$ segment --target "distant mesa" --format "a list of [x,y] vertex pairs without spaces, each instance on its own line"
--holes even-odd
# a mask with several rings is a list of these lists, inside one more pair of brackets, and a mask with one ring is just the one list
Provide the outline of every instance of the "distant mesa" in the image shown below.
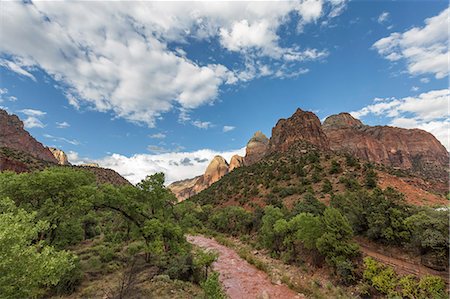
[[449,155],[445,148],[431,133],[418,129],[408,129],[386,126],[367,126],[347,113],[341,113],[341,114],[329,116],[324,122],[323,128],[329,140],[331,149],[335,151],[350,153],[361,159],[400,169],[411,170],[425,177],[441,180],[446,180],[447,176],[446,168],[448,167]]

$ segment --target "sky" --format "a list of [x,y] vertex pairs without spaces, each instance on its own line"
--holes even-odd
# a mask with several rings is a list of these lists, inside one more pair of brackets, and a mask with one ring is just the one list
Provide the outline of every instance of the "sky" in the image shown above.
[[165,172],[167,183],[201,174],[215,154],[223,155],[228,161],[233,154],[245,155],[245,145],[255,131],[260,130],[270,138],[272,128],[280,118],[288,118],[298,108],[314,112],[322,120],[330,115],[346,111],[370,125],[389,125],[407,128],[421,128],[434,134],[446,148],[450,150],[449,133],[449,10],[447,1],[391,1],[301,0],[297,1],[224,2],[177,2],[49,1],[0,2],[0,107],[20,117],[31,134],[44,144],[64,150],[72,163],[96,162],[105,167],[112,168],[134,183],[157,171]]

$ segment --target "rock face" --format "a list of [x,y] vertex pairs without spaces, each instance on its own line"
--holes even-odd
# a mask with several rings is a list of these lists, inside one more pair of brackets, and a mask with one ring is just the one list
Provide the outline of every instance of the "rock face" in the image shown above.
[[327,118],[324,122],[323,128],[329,140],[331,149],[337,151],[348,152],[362,159],[396,168],[413,170],[422,174],[428,177],[441,178],[446,178],[445,169],[448,165],[449,159],[449,154],[443,145],[431,134],[425,131],[418,129],[407,129],[385,126],[366,126],[346,112],[337,115],[333,115]]
[[223,176],[229,172],[229,165],[225,159],[221,156],[217,155],[213,159],[208,166],[203,177],[202,183],[206,186],[208,187],[217,181]]
[[45,147],[28,133],[24,128],[23,122],[15,115],[10,115],[4,110],[0,109],[0,147],[5,147],[24,152],[34,157],[48,162],[57,163],[58,162],[49,149]]
[[246,149],[246,154],[244,160],[245,161],[245,165],[251,165],[261,160],[267,152],[269,144],[269,140],[261,131],[257,131],[249,141],[248,141]]
[[230,161],[229,168],[229,172],[230,172],[236,168],[237,168],[241,167],[245,165],[244,159],[245,158],[238,155],[233,155]]
[[272,130],[272,135],[270,140],[269,149],[270,152],[285,152],[294,144],[300,142],[306,142],[313,145],[319,149],[325,150],[329,150],[329,141],[322,129],[320,121],[314,113],[305,111],[298,109],[289,119],[280,119]]
[[68,162],[67,154],[66,156],[65,152],[59,149],[51,147],[47,148],[51,151],[54,156],[58,161],[58,164],[63,165],[67,165],[71,164]]
[[217,155],[211,161],[203,175],[190,179],[175,182],[169,185],[168,187],[175,195],[179,201],[184,200],[198,193],[207,188],[211,185],[217,181],[223,176],[229,172],[229,165],[225,159],[221,156]]

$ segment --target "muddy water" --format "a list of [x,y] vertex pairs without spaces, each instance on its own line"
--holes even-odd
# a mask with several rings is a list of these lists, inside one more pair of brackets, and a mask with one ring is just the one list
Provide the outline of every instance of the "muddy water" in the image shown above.
[[187,241],[204,249],[216,251],[219,255],[218,259],[213,265],[213,269],[220,273],[220,280],[228,296],[232,299],[246,299],[261,298],[265,299],[269,298],[274,299],[305,298],[290,289],[285,285],[272,284],[270,279],[267,274],[251,265],[243,259],[239,257],[235,251],[218,243],[214,239],[210,239],[203,236],[188,236]]

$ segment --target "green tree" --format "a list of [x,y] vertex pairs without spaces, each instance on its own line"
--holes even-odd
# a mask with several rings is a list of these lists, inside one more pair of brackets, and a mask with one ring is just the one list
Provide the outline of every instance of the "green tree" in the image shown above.
[[264,215],[262,218],[262,225],[259,233],[259,237],[261,244],[265,247],[269,249],[274,249],[274,244],[279,244],[280,242],[278,237],[274,230],[274,226],[277,221],[284,218],[284,216],[280,208],[271,206],[267,206],[264,210]]
[[29,213],[22,209],[17,208],[12,200],[5,198],[0,200],[0,298],[20,298],[35,297],[44,293],[46,287],[57,285],[63,276],[75,267],[75,256],[65,251],[57,251],[53,247],[45,245],[43,241],[39,241],[39,235],[49,229],[49,223],[45,221],[35,221],[36,213]]
[[349,222],[336,208],[327,208],[324,213],[323,217],[324,231],[325,231],[317,241],[316,245],[319,252],[325,256],[327,263],[328,263],[336,268],[344,261],[352,258],[359,254],[357,243],[356,245],[352,240],[353,232]]

